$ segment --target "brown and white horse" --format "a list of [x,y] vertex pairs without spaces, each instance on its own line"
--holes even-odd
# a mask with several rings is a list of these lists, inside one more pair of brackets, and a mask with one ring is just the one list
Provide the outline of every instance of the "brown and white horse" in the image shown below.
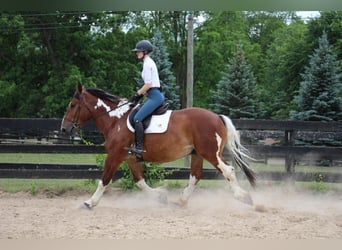
[[[180,204],[185,205],[199,180],[202,176],[203,160],[205,159],[221,172],[231,185],[234,197],[248,204],[253,204],[250,194],[239,186],[236,176],[234,167],[226,162],[222,154],[225,145],[231,154],[234,164],[240,167],[253,187],[255,186],[256,178],[254,171],[248,165],[247,160],[248,156],[244,148],[240,143],[236,129],[229,118],[223,115],[218,115],[202,108],[188,108],[180,110],[173,111],[170,117],[169,124],[166,132],[159,134],[145,134],[143,159],[148,162],[170,162],[191,154],[191,162],[189,183],[182,193],[179,200]],[[107,186],[110,182],[118,167],[123,161],[127,162],[138,187],[143,190],[153,193],[160,194],[160,190],[149,187],[144,179],[142,163],[138,161],[135,156],[129,155],[125,148],[130,146],[135,136],[128,128],[126,122],[132,108],[126,99],[115,96],[98,89],[89,89],[79,84],[61,124],[61,131],[68,133],[73,133],[78,131],[86,121],[93,119],[96,125],[103,134],[105,139],[105,147],[107,155],[101,180],[99,180],[97,189],[90,199],[83,203],[90,208],[98,204]]]

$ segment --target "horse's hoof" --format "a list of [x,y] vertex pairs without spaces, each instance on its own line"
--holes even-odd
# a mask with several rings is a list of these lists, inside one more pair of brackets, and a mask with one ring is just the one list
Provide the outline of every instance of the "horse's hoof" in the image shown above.
[[158,201],[163,204],[168,204],[168,198],[166,194],[163,193],[158,196]]
[[240,197],[237,199],[244,203],[249,205],[253,206],[253,201],[250,195],[251,194],[247,194],[242,197]]
[[181,200],[183,199],[177,199],[179,200],[173,201],[171,203],[172,205],[178,208],[183,208],[187,207],[188,202],[186,201]]
[[89,203],[91,202],[85,201],[84,204],[86,208],[91,209],[92,207],[93,206]]

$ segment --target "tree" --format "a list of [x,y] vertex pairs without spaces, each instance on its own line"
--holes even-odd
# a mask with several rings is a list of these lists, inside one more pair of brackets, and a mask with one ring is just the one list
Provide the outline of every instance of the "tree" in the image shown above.
[[262,118],[283,119],[288,119],[289,111],[294,108],[292,102],[293,99],[298,90],[300,81],[300,74],[308,60],[308,44],[306,40],[307,29],[305,25],[302,21],[297,21],[277,30],[274,34],[275,38],[273,42],[269,45],[267,52],[265,72],[263,83],[258,86],[262,94],[260,95],[262,106]]
[[22,38],[23,32],[18,31],[24,27],[24,23],[20,15],[13,15],[6,13],[0,13],[0,47],[3,49],[0,49],[0,89],[1,87],[0,96],[0,100],[1,104],[0,109],[0,117],[11,117],[16,115],[18,106],[20,106],[18,100],[21,96],[20,91],[16,84],[16,79],[20,77],[21,73],[20,68],[21,67],[16,65],[21,61],[17,61],[18,55],[17,46],[12,46],[19,44]]
[[232,118],[255,118],[257,109],[256,101],[255,84],[256,80],[253,74],[252,70],[245,57],[241,42],[237,45],[237,50],[234,56],[226,67],[226,71],[222,73],[222,77],[217,86],[217,90],[213,92],[213,104],[211,105],[214,112],[226,114]]
[[214,90],[216,83],[220,80],[222,71],[224,71],[224,66],[228,63],[227,58],[231,58],[236,48],[236,44],[240,41],[245,45],[244,49],[248,48],[248,43],[246,31],[247,27],[244,21],[244,17],[242,12],[224,11],[226,12],[221,12],[207,13],[205,22],[200,26],[194,30],[194,106],[208,108],[211,101],[210,90]]
[[327,12],[320,12],[320,16],[318,18],[314,19],[308,23],[309,36],[308,39],[310,43],[310,47],[312,50],[318,46],[318,37],[320,37],[324,29],[327,34],[329,38],[329,42],[333,45],[333,51],[336,55],[342,66],[342,31],[341,33],[342,28],[342,11],[329,11]]
[[[264,85],[265,81],[264,77],[268,68],[266,55],[269,48],[274,41],[277,37],[277,32],[287,26],[287,23],[289,19],[293,20],[294,16],[294,12],[288,11],[276,11],[272,12],[264,11],[249,11],[245,13],[245,20],[247,28],[246,32],[249,40],[253,46],[252,50],[245,50],[247,56],[248,54],[249,61],[253,67],[254,71],[253,72],[257,79],[257,86]],[[253,53],[254,57],[249,56]],[[256,50],[259,52],[256,55]]]
[[172,64],[169,59],[169,55],[163,39],[162,34],[158,29],[151,40],[151,41],[154,46],[154,50],[152,54],[152,57],[155,61],[158,68],[159,75],[160,81],[165,97],[165,101],[169,103],[171,109],[180,109],[180,101],[179,96],[176,91],[177,91],[177,87],[175,82],[175,78],[171,70]]
[[309,66],[305,67],[305,72],[301,75],[303,80],[300,84],[299,94],[295,99],[299,107],[299,111],[291,111],[290,114],[291,118],[297,120],[324,121],[331,121],[333,120],[338,121],[342,120],[342,99],[339,95],[342,87],[341,78],[341,71],[331,45],[329,44],[326,32],[324,31],[319,41],[319,46],[310,57]]
[[253,43],[258,43],[261,48],[263,53],[267,53],[266,52],[269,46],[275,38],[274,32],[286,26],[286,20],[296,18],[294,11],[283,12],[275,11],[277,12],[255,11],[250,11],[246,14],[248,26],[249,31],[248,32],[250,38]]
[[6,49],[0,50],[0,86],[4,90],[0,100],[5,104],[1,106],[1,117],[61,117],[78,81],[88,86],[103,88],[117,95],[128,97],[133,92],[134,82],[134,73],[137,69],[135,55],[131,51],[137,39],[132,42],[133,36],[122,31],[127,16],[126,12],[115,13],[111,12],[90,12],[72,11],[66,12],[57,11],[53,12],[16,12],[0,13],[0,46]]

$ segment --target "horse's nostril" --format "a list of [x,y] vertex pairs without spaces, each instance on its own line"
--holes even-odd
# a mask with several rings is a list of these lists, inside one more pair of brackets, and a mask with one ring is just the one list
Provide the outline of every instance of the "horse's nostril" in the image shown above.
[[62,134],[63,133],[67,132],[66,131],[66,130],[63,126],[61,129]]

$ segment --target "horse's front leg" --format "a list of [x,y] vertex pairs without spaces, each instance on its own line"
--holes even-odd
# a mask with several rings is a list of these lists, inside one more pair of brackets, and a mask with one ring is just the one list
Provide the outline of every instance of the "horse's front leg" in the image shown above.
[[137,161],[135,157],[132,157],[126,160],[134,178],[134,180],[139,189],[152,195],[156,197],[159,201],[163,203],[167,203],[167,197],[165,193],[162,189],[151,188],[146,182],[144,178],[144,175],[142,163],[143,162]]
[[107,159],[106,157],[104,169],[101,180],[99,180],[97,189],[90,199],[84,202],[84,205],[89,208],[91,208],[97,205],[111,180],[122,160],[119,159],[113,156],[112,154],[108,154]]

